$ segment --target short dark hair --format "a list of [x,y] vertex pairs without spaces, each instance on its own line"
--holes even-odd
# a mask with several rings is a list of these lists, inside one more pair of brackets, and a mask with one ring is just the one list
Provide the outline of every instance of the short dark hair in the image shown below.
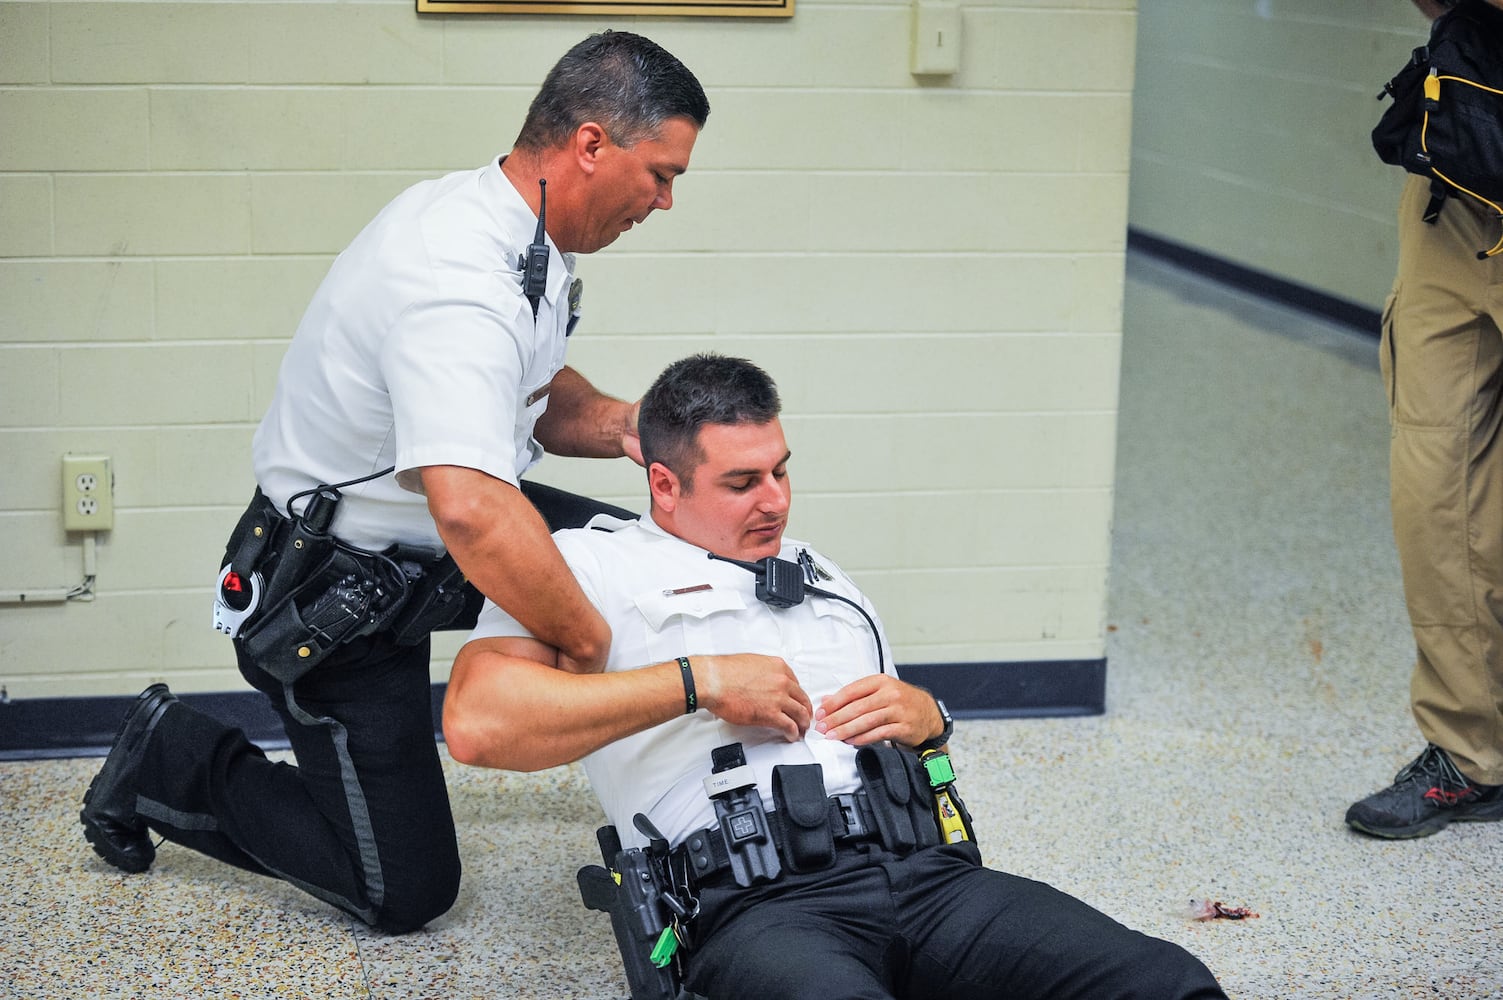
[[610,31],[592,35],[570,49],[550,71],[532,102],[514,146],[529,153],[553,148],[566,141],[581,124],[591,120],[602,126],[613,143],[626,149],[657,135],[664,121],[684,116],[702,129],[709,115],[709,103],[698,80],[677,58],[647,38],[630,32]]
[[745,359],[702,352],[674,362],[662,372],[642,398],[637,421],[644,462],[663,464],[679,478],[687,492],[692,486],[693,473],[705,457],[697,441],[699,429],[707,424],[733,425],[743,423],[764,424],[776,419],[782,406],[775,383],[765,371]]

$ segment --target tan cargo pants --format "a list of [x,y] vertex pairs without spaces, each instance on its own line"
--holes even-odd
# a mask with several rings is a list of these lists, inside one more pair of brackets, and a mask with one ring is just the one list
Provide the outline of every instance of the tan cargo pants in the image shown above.
[[1448,199],[1435,225],[1423,223],[1421,213],[1429,198],[1429,180],[1410,175],[1399,207],[1400,259],[1396,280],[1384,312],[1381,359],[1391,416],[1391,499],[1393,524],[1417,655],[1411,686],[1412,709],[1423,736],[1449,752],[1463,774],[1482,784],[1503,784],[1503,434],[1503,255],[1479,262],[1475,254],[1497,241],[1499,221],[1460,198]]

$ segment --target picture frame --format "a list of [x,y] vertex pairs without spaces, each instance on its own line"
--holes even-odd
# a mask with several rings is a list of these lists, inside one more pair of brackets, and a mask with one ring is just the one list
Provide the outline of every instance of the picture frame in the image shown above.
[[468,0],[416,0],[417,13],[460,14],[539,14],[701,16],[785,18],[793,16],[794,0],[631,0]]

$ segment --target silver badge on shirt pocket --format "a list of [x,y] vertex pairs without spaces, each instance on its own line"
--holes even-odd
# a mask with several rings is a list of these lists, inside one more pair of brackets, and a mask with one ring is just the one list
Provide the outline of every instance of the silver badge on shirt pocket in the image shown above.
[[566,337],[571,335],[581,315],[582,287],[583,283],[581,278],[575,277],[570,285],[568,296],[569,317],[566,329]]

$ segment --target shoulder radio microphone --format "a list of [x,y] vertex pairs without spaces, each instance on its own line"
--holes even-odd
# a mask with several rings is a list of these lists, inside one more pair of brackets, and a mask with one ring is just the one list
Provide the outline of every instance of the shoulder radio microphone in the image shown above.
[[528,246],[526,253],[519,262],[523,277],[523,292],[531,304],[536,319],[539,303],[546,289],[550,253],[546,240],[545,218],[546,206],[546,179],[539,178],[540,192],[538,221],[533,243]]

